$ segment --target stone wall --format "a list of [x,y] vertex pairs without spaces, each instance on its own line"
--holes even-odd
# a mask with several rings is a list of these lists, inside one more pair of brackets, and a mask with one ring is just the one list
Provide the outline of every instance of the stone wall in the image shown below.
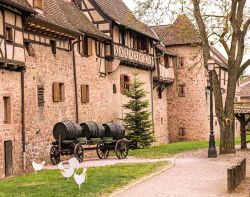
[[154,128],[156,140],[156,144],[160,144],[169,143],[168,120],[168,112],[167,93],[167,89],[164,89],[162,93],[162,97],[161,100],[158,96],[157,88],[156,87],[153,91],[153,106],[154,124]]
[[[22,155],[22,151],[21,128],[21,111],[20,113],[21,107],[21,74],[17,72],[10,72],[5,70],[1,70],[0,75],[0,104],[1,108],[0,113],[0,178],[5,177],[5,165],[4,142],[11,140],[13,148],[12,150],[13,162],[12,167],[13,165],[13,173],[16,174],[21,171]],[[3,113],[3,97],[10,97],[10,105],[11,113],[10,124],[4,124],[3,119],[4,114]]]
[[[179,56],[184,58],[184,64],[182,68],[175,68],[175,82],[173,86],[169,87],[167,92],[168,98],[168,120],[170,140],[172,141],[187,140],[194,140],[207,139],[209,134],[208,115],[207,108],[208,104],[205,89],[207,82],[205,70],[200,59],[201,54],[198,47],[183,46],[169,48]],[[181,97],[178,95],[179,91],[179,85],[185,85],[185,96]],[[184,127],[184,136],[179,135],[180,129]]]

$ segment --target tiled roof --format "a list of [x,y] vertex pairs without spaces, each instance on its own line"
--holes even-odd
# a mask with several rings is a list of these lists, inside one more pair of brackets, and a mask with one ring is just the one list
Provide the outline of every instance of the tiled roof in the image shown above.
[[43,13],[37,15],[33,17],[30,17],[28,21],[38,25],[47,27],[51,29],[55,30],[72,35],[74,36],[82,34],[81,33],[78,29],[69,23],[64,13],[60,7],[58,3],[59,0],[44,0],[44,4]]
[[250,97],[250,80],[246,80],[248,81],[245,81],[245,83],[240,84],[240,96],[243,97]]
[[223,63],[227,65],[228,64],[228,60],[213,46],[210,47],[211,52],[215,54]]
[[91,36],[100,37],[104,39],[111,39],[109,36],[104,33],[103,33],[96,28],[92,23],[81,11],[73,2],[71,2],[63,0],[57,0],[59,5],[61,9],[64,13],[65,17],[67,18],[69,23],[78,29],[79,31]]
[[36,13],[35,12],[32,7],[27,1],[28,0],[0,0],[0,3],[2,3],[12,6],[21,10],[24,11],[32,13]]
[[153,29],[166,46],[175,45],[197,44],[201,43],[199,36],[193,25],[186,15],[183,14],[179,15],[172,25],[166,25],[152,26]]
[[111,39],[107,35],[99,31],[80,10],[79,8],[74,5],[75,4],[64,0],[44,0],[44,6],[43,13],[39,14],[34,18],[34,17],[30,17],[29,20],[31,22],[37,24],[41,26],[46,26],[51,29],[55,29],[58,31],[67,33],[74,36],[82,34],[82,33],[96,37],[100,37],[104,39]]
[[126,27],[135,31],[143,34],[156,40],[158,40],[158,39],[155,35],[150,27],[138,20],[136,18],[122,0],[96,0],[94,1],[98,6],[104,13],[107,16],[118,24]]
[[156,48],[161,51],[165,53],[166,54],[170,55],[171,56],[176,56],[178,55],[174,53],[167,49],[164,45],[160,44],[156,45]]

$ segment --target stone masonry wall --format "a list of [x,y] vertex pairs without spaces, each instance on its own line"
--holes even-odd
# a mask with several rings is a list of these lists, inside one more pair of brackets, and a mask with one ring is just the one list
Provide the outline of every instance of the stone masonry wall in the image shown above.
[[[13,168],[13,174],[19,173],[22,169],[21,162],[22,164],[22,151],[21,128],[21,90],[21,74],[18,72],[12,72],[4,70],[0,70],[0,104],[1,108],[0,113],[0,178],[3,178],[5,175],[5,161],[4,146],[4,142],[11,140],[13,148],[12,150],[13,162],[12,164]],[[10,103],[11,113],[10,124],[3,124],[3,97],[10,97]]]
[[160,144],[169,143],[168,120],[168,112],[167,107],[168,109],[167,96],[167,89],[164,89],[162,93],[162,97],[161,100],[158,96],[157,88],[156,87],[153,91],[153,103],[154,109],[153,107],[154,121],[154,128],[156,140],[156,144]]
[[[205,91],[206,83],[207,85],[205,70],[200,61],[200,57],[201,53],[198,47],[181,46],[169,48],[173,51],[180,57],[184,57],[184,64],[183,68],[175,68],[175,75],[176,77],[174,85],[168,88],[168,116],[170,139],[171,141],[188,140],[208,139],[209,131],[208,118],[207,105],[207,101]],[[185,97],[178,97],[179,85],[181,84],[185,85]],[[185,135],[180,138],[179,131],[180,128],[185,128]]]

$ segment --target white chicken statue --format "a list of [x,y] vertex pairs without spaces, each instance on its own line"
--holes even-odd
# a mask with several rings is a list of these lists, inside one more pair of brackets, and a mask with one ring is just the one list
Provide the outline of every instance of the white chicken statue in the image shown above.
[[75,181],[78,185],[79,187],[79,191],[81,188],[81,184],[83,184],[85,182],[86,178],[86,173],[87,169],[85,168],[84,168],[82,173],[79,175],[75,173],[74,172],[74,177]]
[[61,161],[58,165],[58,169],[60,170],[64,170],[65,169],[62,162]]
[[69,159],[68,163],[70,164],[68,165],[74,169],[78,169],[80,165],[79,160],[78,162],[77,158],[73,157],[74,158]]
[[35,162],[34,160],[32,163],[32,164],[34,171],[35,169],[36,175],[37,173],[37,172],[42,170],[46,162],[44,161],[41,163],[40,164]]
[[71,167],[71,166],[67,169],[62,169],[60,170],[63,177],[67,178],[68,181],[69,179],[74,173],[74,168]]

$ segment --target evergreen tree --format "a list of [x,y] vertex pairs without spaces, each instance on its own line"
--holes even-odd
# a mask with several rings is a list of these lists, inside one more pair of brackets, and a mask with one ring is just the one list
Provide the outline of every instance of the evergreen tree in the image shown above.
[[123,118],[124,125],[127,131],[127,138],[135,143],[136,148],[141,147],[143,148],[149,146],[154,142],[154,138],[152,130],[152,122],[150,119],[150,114],[148,110],[149,105],[149,101],[144,99],[147,94],[147,93],[143,88],[144,83],[140,81],[137,77],[136,73],[134,79],[129,85],[129,91],[125,91],[125,95],[129,98],[129,102],[128,103],[124,105],[124,108],[128,110],[130,112],[127,112],[124,119]]

